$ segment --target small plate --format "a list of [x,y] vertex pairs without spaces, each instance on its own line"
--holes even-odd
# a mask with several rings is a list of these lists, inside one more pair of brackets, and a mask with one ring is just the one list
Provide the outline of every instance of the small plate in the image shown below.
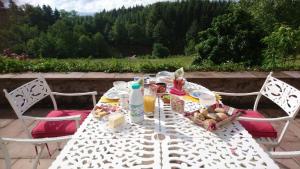
[[115,91],[109,91],[105,93],[104,96],[109,99],[119,99],[119,92]]
[[209,91],[203,90],[199,90],[195,89],[197,90],[193,90],[189,92],[189,95],[195,98],[200,98],[207,95],[214,97],[215,97],[213,93]]
[[200,102],[200,104],[202,104],[206,106],[208,106],[216,103],[216,98],[214,94],[210,91],[196,90],[191,90],[193,91],[189,92],[189,95],[195,98],[198,98]]

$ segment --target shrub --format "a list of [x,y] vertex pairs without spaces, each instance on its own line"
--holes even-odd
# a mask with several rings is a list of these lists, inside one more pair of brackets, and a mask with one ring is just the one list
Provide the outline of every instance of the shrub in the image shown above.
[[161,58],[169,56],[169,52],[170,53],[168,48],[159,43],[154,43],[152,53],[153,56],[156,56]]
[[212,61],[216,64],[222,64],[220,63],[230,62],[237,63],[242,62],[248,65],[257,65],[261,64],[261,51],[263,46],[260,40],[262,36],[261,32],[256,25],[252,20],[250,14],[240,9],[237,9],[230,13],[219,16],[214,19],[212,23],[212,27],[206,30],[199,33],[199,42],[196,46],[198,57],[194,60],[194,64],[200,64],[203,59],[208,59]]
[[264,59],[264,66],[273,68],[277,67],[281,64],[286,64],[288,60],[292,59],[296,60],[296,55],[300,53],[300,29],[294,29],[288,26],[282,25],[279,27],[273,32],[262,40],[267,46],[263,53]]

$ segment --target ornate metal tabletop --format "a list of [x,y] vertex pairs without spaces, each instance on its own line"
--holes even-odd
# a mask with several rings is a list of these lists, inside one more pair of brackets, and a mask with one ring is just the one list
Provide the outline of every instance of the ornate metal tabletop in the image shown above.
[[270,168],[274,169],[279,168],[274,162],[263,150],[243,127],[237,122],[233,122],[214,132],[210,132],[200,127],[195,125],[189,120],[178,113],[172,112],[169,105],[157,100],[157,108],[153,118],[146,117],[143,123],[138,125],[129,122],[128,114],[125,114],[126,124],[121,128],[117,130],[112,130],[107,127],[107,123],[93,117],[92,113],[89,115],[52,164],[50,169],[107,168],[164,168],[238,168]]

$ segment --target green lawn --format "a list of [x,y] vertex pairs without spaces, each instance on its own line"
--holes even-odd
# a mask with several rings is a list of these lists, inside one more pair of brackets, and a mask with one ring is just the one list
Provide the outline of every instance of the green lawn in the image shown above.
[[175,56],[171,57],[159,59],[139,58],[132,59],[128,58],[118,59],[114,58],[100,59],[34,59],[22,60],[12,59],[0,57],[0,73],[19,72],[25,72],[29,71],[36,72],[100,72],[140,72],[151,73],[159,71],[166,70],[173,71],[181,67],[184,67],[185,71],[235,71],[256,70],[260,71],[281,70],[300,70],[300,58],[296,61],[290,61],[286,64],[275,68],[261,67],[247,67],[241,63],[233,63],[229,62],[218,65],[207,61],[200,65],[196,66],[192,64],[193,56]]

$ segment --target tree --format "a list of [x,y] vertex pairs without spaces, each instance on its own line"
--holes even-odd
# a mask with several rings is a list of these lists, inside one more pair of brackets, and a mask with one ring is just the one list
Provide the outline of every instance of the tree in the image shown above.
[[38,57],[36,56],[40,56],[39,52],[40,54],[39,46],[40,48],[39,39],[40,38],[32,38],[34,39],[30,39],[26,44],[26,50],[25,52],[31,56]]
[[60,18],[60,14],[58,10],[56,9],[55,8],[53,15],[54,21],[58,20]]
[[98,32],[93,36],[94,50],[94,56],[97,57],[108,57],[112,56],[112,53],[110,47],[105,40],[103,36],[100,32]]
[[124,44],[127,40],[127,31],[124,23],[119,19],[117,19],[112,27],[110,34],[111,40],[116,44]]
[[56,54],[55,56],[60,58],[67,57],[71,57],[76,56],[78,50],[76,49],[79,49],[75,47],[77,46],[78,37],[74,36],[73,31],[73,24],[70,20],[66,19],[62,19],[60,20],[59,20],[49,28],[47,32],[47,36],[52,39],[55,39],[54,43]]
[[155,27],[154,28],[152,37],[154,41],[155,42],[165,44],[163,45],[168,45],[169,43],[169,36],[168,32],[169,33],[168,29],[163,20],[159,20]]
[[78,44],[79,56],[83,57],[87,56],[91,56],[92,54],[93,47],[92,44],[93,44],[91,39],[87,36],[85,35],[81,35],[78,41]]
[[169,56],[169,52],[170,53],[168,48],[159,43],[154,43],[152,52],[152,56],[160,57],[163,58],[161,57],[165,57]]
[[284,24],[296,28],[300,26],[300,17],[294,17],[296,16],[300,16],[300,1],[290,0],[251,0],[253,1],[246,0],[242,0],[237,4],[238,8],[242,8],[244,10],[248,11],[261,26],[266,33],[272,32],[273,30],[276,26],[276,24]]
[[[53,57],[57,57],[58,52],[55,50],[57,50],[55,45],[56,45],[57,42],[61,48],[63,48],[65,47],[61,45],[61,41],[54,38],[48,33],[41,33],[41,34],[37,42],[29,42],[33,44],[29,44],[27,45],[32,45],[33,50],[31,51],[35,51],[34,48],[35,48],[34,45],[34,43],[38,43],[39,47],[38,54],[36,54],[36,55],[44,57],[49,57],[49,58]],[[58,49],[59,51],[59,48]]]
[[276,28],[274,32],[273,32],[269,35],[263,38],[263,41],[267,46],[263,53],[264,57],[264,65],[274,68],[280,64],[285,64],[286,62],[289,58],[294,59],[296,59],[296,55],[300,53],[300,28],[296,29],[294,29],[290,27],[285,25],[281,25]]
[[128,31],[128,38],[132,45],[133,44],[143,43],[143,40],[144,34],[141,28],[138,24],[130,24],[127,29]]
[[186,42],[190,42],[189,41],[196,38],[197,34],[199,31],[198,23],[195,19],[192,24],[186,33]]
[[261,64],[262,58],[261,53],[263,46],[260,41],[262,37],[261,30],[256,26],[257,24],[253,23],[252,18],[250,14],[240,9],[237,9],[230,13],[222,15],[217,17],[213,20],[212,27],[206,30],[199,33],[199,37],[198,41],[201,42],[196,45],[196,49],[198,53],[198,57],[194,60],[194,64],[198,64],[202,62],[203,59],[209,59],[217,64],[223,63],[228,61],[237,62],[243,62],[247,65],[257,65]]

